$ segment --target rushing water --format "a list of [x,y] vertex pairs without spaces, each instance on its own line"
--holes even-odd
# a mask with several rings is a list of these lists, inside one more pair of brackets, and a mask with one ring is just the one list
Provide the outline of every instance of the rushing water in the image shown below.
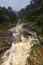
[[[22,24],[18,25],[14,28],[12,28],[9,30],[13,32],[13,37],[16,39],[17,43],[15,45],[15,42],[12,42],[12,45],[10,49],[5,52],[3,57],[2,58],[3,61],[1,65],[25,65],[27,58],[28,57],[30,56],[31,47],[34,45],[35,41],[37,41],[37,39],[35,39],[35,38],[30,36],[26,37],[23,36],[25,35],[20,34],[20,30],[22,29],[23,24],[21,25]],[[18,42],[17,39],[22,40]],[[14,33],[14,31],[15,31],[15,32]],[[19,37],[20,37],[20,38],[19,39]]]

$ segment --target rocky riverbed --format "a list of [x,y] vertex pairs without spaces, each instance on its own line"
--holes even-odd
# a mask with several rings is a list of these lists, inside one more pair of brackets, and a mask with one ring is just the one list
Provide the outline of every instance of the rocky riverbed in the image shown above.
[[[39,39],[37,38],[37,35],[36,32],[30,29],[22,27],[25,25],[23,23],[22,24],[18,24],[16,27],[13,27],[13,28],[9,29],[8,30],[2,33],[1,33],[1,35],[0,35],[0,59],[4,59],[0,63],[3,62],[1,65],[25,65],[26,64],[26,65],[36,65],[37,64],[37,65],[42,65],[43,64],[43,61],[42,60],[43,60],[43,46],[40,45]],[[19,57],[19,54],[21,58],[21,61]],[[12,58],[12,61],[11,61],[11,58]],[[3,54],[2,52],[4,52]],[[15,60],[15,62],[13,62]],[[25,63],[23,64],[23,62]],[[39,63],[37,64],[37,62]],[[35,46],[34,46],[35,43]],[[7,50],[9,50],[7,51]],[[24,53],[25,52],[25,54]],[[24,59],[24,58],[26,58]],[[3,61],[4,60],[4,62]],[[26,23],[25,23],[26,24]],[[6,51],[6,52],[5,52]],[[31,52],[30,51],[31,51]],[[4,56],[3,55],[4,55]],[[2,57],[3,56],[3,57]],[[17,64],[18,63],[18,64]],[[20,63],[21,63],[21,64]]]

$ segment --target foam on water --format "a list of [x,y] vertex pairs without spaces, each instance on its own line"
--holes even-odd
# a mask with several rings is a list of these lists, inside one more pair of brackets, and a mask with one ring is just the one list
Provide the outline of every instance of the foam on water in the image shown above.
[[[18,43],[16,43],[16,44],[12,42],[12,45],[10,49],[5,52],[3,58],[2,56],[3,62],[1,65],[25,65],[27,58],[28,57],[30,56],[31,47],[34,45],[32,41],[34,40],[38,40],[36,39],[34,39],[30,37],[31,38],[27,38],[22,35],[21,34],[21,39],[22,41]],[[22,27],[21,25],[16,27],[16,32],[18,36],[18,34],[19,30],[23,28]],[[16,34],[14,32],[13,35],[14,36],[16,37]],[[15,28],[11,29],[13,32],[14,29]]]
[[[22,42],[16,44],[12,43],[12,47],[7,51],[5,53],[3,57],[1,58],[5,61],[1,64],[4,65],[25,65],[25,63],[27,59],[27,57],[31,56],[30,55],[31,47],[34,45],[30,45],[31,41],[30,39],[27,43],[25,41],[24,43],[24,39]],[[8,52],[9,54],[7,57]]]

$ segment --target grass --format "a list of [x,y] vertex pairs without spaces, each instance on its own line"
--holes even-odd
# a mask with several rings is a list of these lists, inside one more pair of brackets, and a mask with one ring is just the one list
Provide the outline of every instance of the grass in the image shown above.
[[34,47],[33,45],[31,52],[30,51],[30,56],[31,57],[27,58],[26,65],[43,65],[43,46],[39,46],[35,45]]

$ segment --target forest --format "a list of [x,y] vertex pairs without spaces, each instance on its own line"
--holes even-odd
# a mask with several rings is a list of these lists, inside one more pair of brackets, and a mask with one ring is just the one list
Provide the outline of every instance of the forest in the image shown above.
[[12,9],[13,8],[9,7],[7,9],[4,7],[0,7],[0,32],[1,32],[7,28],[9,26],[14,23],[14,22],[17,18],[16,14],[15,13]]
[[41,0],[31,0],[30,3],[30,5],[27,5],[25,8],[21,9],[18,13],[18,17],[17,14],[14,12],[16,11],[12,11],[14,10],[10,7],[7,8],[7,9],[4,7],[0,7],[0,31],[3,31],[4,30],[9,26],[14,23],[15,24],[17,22],[14,22],[18,19],[28,20],[25,22],[28,23],[30,22],[32,25],[34,22],[33,28],[34,26],[35,31],[36,30],[39,37],[43,42],[43,0],[39,1]]
[[34,27],[37,32],[38,36],[41,37],[42,42],[43,40],[43,0],[31,0],[30,3],[30,5],[28,5],[23,9],[20,10],[18,14],[18,16],[20,19],[24,19],[28,21],[26,22],[31,22],[31,24],[34,23],[33,27]]

